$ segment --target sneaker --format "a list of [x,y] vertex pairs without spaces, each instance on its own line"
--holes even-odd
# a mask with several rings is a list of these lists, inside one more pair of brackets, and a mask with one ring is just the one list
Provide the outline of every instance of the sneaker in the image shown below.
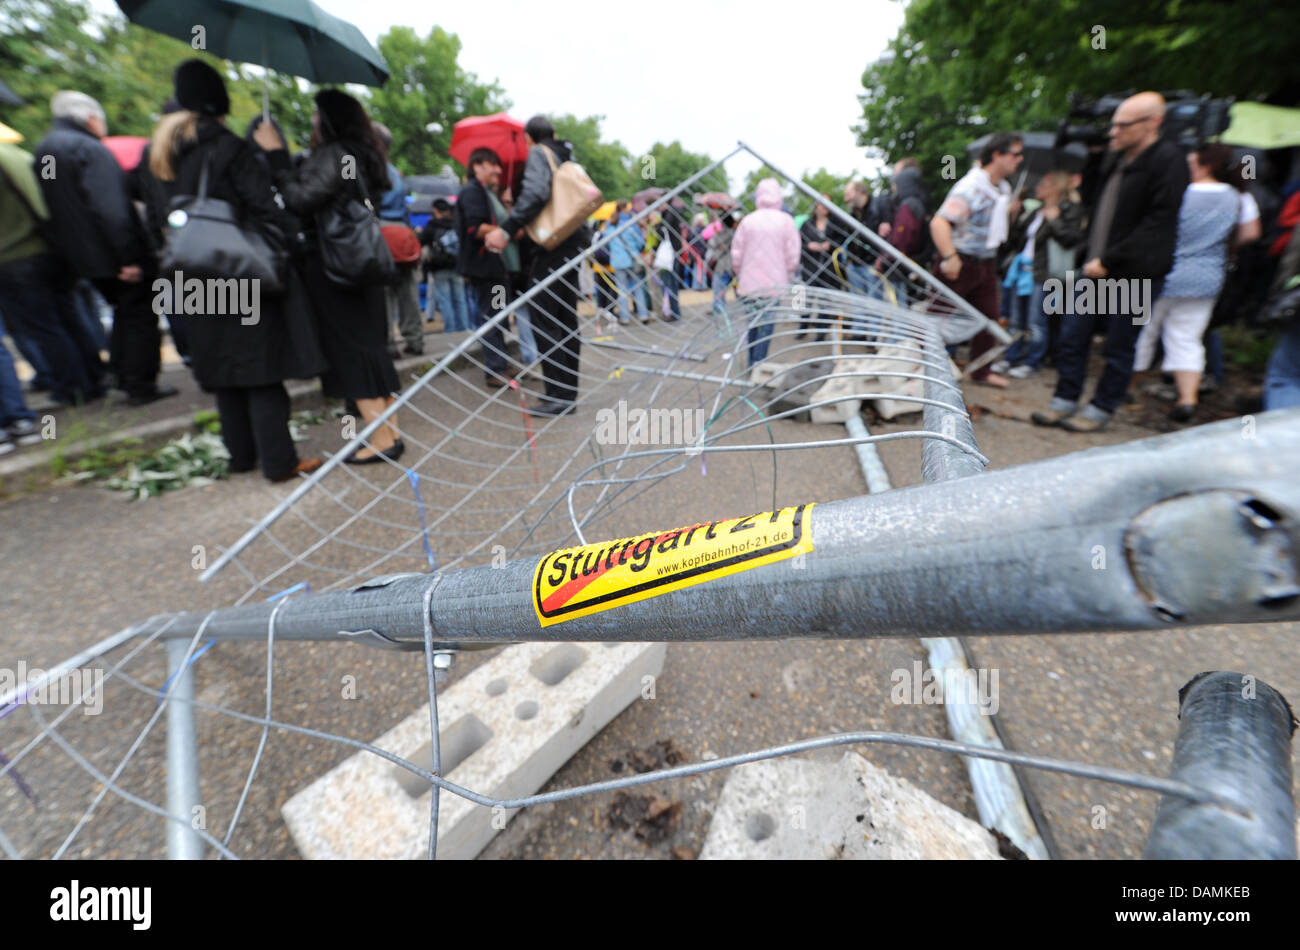
[[16,446],[26,446],[40,443],[43,439],[40,429],[32,420],[23,419],[15,422],[6,427],[8,436]]
[[1161,382],[1147,385],[1142,388],[1143,393],[1149,395],[1166,402],[1174,402],[1178,397],[1177,389],[1173,384]]
[[1198,387],[1198,395],[1204,395],[1211,394],[1217,391],[1220,387],[1219,383],[1213,376],[1208,376],[1203,378]]
[[1031,414],[1031,419],[1034,424],[1042,426],[1055,427],[1060,425],[1077,411],[1077,403],[1054,397],[1046,412],[1036,411]]
[[1009,362],[1004,359],[1000,359],[993,363],[990,368],[990,372],[997,375],[1006,374],[1010,368]]
[[16,447],[8,435],[4,430],[0,430],[0,455],[4,455],[14,451]]
[[1089,433],[1101,431],[1108,425],[1111,419],[1111,414],[1100,410],[1090,404],[1080,412],[1060,422],[1060,427],[1074,433]]
[[1037,374],[1038,370],[1027,365],[1019,365],[1008,370],[1007,375],[1012,378],[1019,379],[1027,379]]

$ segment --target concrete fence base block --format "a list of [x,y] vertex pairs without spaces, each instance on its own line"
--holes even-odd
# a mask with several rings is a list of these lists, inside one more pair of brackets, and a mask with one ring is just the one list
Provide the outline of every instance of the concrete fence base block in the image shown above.
[[700,858],[710,859],[999,859],[1000,855],[992,833],[912,785],[875,766],[852,751],[833,764],[794,759],[766,760],[735,768],[726,782]]
[[[442,775],[459,786],[497,799],[533,795],[572,756],[635,699],[654,693],[647,688],[662,670],[667,644],[531,643],[512,646],[438,694]],[[427,854],[431,791],[428,783],[415,774],[367,751],[355,754],[287,801],[281,810],[299,851],[307,858],[421,858]],[[440,799],[438,857],[473,859],[512,816],[444,791]],[[427,703],[372,744],[429,770],[433,764]]]

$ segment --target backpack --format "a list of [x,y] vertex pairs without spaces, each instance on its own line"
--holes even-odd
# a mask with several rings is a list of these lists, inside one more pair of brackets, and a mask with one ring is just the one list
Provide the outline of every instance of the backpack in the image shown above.
[[923,203],[917,198],[912,195],[902,201],[921,222],[922,244],[912,259],[923,269],[929,270],[936,255],[936,250],[931,233],[930,227],[932,216],[926,213]]
[[381,222],[381,231],[395,263],[401,266],[412,266],[419,261],[421,249],[418,238],[413,229],[404,224],[393,222]]
[[455,226],[445,228],[429,245],[429,251],[428,269],[433,270],[455,269],[459,257],[460,247],[459,235]]
[[535,218],[526,227],[527,235],[545,250],[553,250],[580,228],[585,222],[603,203],[603,196],[600,190],[592,181],[581,165],[571,160],[564,162],[557,167],[554,156],[549,148],[541,146],[552,172],[551,192],[549,200]]

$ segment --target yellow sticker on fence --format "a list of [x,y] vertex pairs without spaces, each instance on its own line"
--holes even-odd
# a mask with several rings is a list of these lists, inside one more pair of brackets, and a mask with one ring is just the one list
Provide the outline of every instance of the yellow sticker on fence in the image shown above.
[[617,607],[760,566],[791,558],[813,550],[810,520],[813,503],[740,518],[698,524],[678,529],[565,549],[545,555],[536,566],[533,581],[533,602],[540,623],[543,627]]

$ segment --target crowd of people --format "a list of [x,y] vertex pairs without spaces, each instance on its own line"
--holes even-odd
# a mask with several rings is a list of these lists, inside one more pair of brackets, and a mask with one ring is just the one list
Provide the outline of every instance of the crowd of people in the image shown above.
[[[1210,320],[1223,293],[1233,255],[1264,237],[1260,209],[1229,146],[1207,142],[1187,153],[1160,135],[1166,101],[1156,92],[1143,92],[1124,100],[1111,119],[1108,147],[1078,172],[1060,168],[1040,177],[1032,197],[1013,194],[1008,181],[1024,161],[1022,138],[1008,133],[990,136],[975,167],[952,187],[930,222],[938,276],[955,292],[991,320],[1004,320],[1017,335],[1014,343],[997,363],[980,359],[996,345],[992,333],[981,333],[971,342],[972,379],[1001,388],[1051,365],[1058,371],[1054,396],[1046,410],[1033,413],[1035,424],[1091,433],[1105,427],[1124,404],[1140,404],[1137,387],[1172,399],[1171,420],[1182,425],[1195,419],[1199,395],[1223,376],[1222,344]],[[1264,409],[1300,405],[1300,327],[1292,326],[1280,338],[1264,377]],[[1269,237],[1274,264],[1271,288],[1278,293],[1296,279],[1293,195],[1284,206]],[[1104,335],[1102,372],[1089,401],[1083,401],[1090,352],[1096,336]],[[1160,353],[1159,370],[1173,379],[1172,385],[1142,378]],[[1208,352],[1212,379],[1205,380]]]
[[[259,468],[273,482],[318,469],[321,458],[299,459],[290,432],[286,380],[319,377],[326,396],[342,399],[370,430],[366,442],[345,460],[355,465],[399,460],[405,449],[392,405],[399,388],[392,316],[409,355],[423,352],[424,328],[416,294],[420,274],[428,272],[448,330],[476,327],[508,304],[514,294],[562,267],[587,244],[586,228],[550,251],[524,240],[524,229],[550,199],[551,167],[543,153],[562,163],[570,156],[544,116],[528,123],[530,156],[517,202],[496,192],[501,162],[488,150],[477,151],[458,199],[436,201],[428,227],[411,230],[400,174],[388,158],[393,136],[355,98],[335,89],[316,94],[311,147],[292,157],[279,124],[256,117],[242,136],[228,128],[229,94],[220,74],[198,59],[183,62],[174,72],[174,99],[167,103],[137,166],[127,173],[104,143],[108,121],[98,101],[78,91],[60,91],[51,101],[52,127],[31,153],[7,143],[0,150],[0,308],[6,332],[35,374],[30,389],[46,391],[58,406],[88,405],[104,398],[112,387],[124,391],[128,405],[140,406],[175,395],[176,388],[159,385],[163,316],[174,345],[203,390],[213,394],[233,473]],[[540,416],[571,411],[577,394],[576,309],[561,285],[520,320],[526,362],[537,363],[540,341],[546,397],[529,410]],[[5,449],[42,440],[8,347],[0,345],[0,441]],[[182,273],[171,288],[168,260],[202,258],[209,293],[192,298]],[[483,341],[489,386],[509,380],[499,328]],[[262,283],[266,286],[212,303],[212,277],[219,284]],[[111,334],[105,339],[95,295],[112,307]],[[375,231],[347,215],[359,206],[373,212]],[[174,246],[187,225],[193,226],[183,253]],[[372,233],[382,234],[386,249],[365,245]]]
[[[70,90],[53,96],[51,129],[30,154],[11,144],[0,149],[0,311],[6,332],[56,405],[85,405],[118,387],[135,406],[176,394],[160,384],[160,314],[200,386],[214,395],[233,472],[255,469],[276,482],[319,468],[320,458],[299,459],[289,432],[286,380],[320,376],[325,395],[345,400],[370,430],[368,441],[345,461],[358,465],[399,460],[405,449],[392,404],[400,385],[394,364],[399,340],[409,355],[423,353],[425,328],[417,293],[422,275],[448,333],[482,328],[526,290],[546,284],[514,313],[522,368],[540,373],[545,396],[527,410],[536,417],[572,413],[580,386],[577,273],[550,280],[591,246],[590,292],[598,317],[621,323],[682,320],[682,291],[708,290],[718,310],[734,289],[748,319],[749,364],[765,360],[772,327],[763,312],[790,284],[852,290],[908,305],[916,294],[916,279],[881,250],[883,242],[921,266],[987,317],[1008,324],[1016,340],[993,362],[994,335],[983,331],[970,342],[971,377],[1000,388],[1054,365],[1058,378],[1052,404],[1033,421],[1078,432],[1102,429],[1126,399],[1134,373],[1158,366],[1173,379],[1174,420],[1192,420],[1208,361],[1223,360],[1209,321],[1234,249],[1262,239],[1261,215],[1227,146],[1208,143],[1187,155],[1159,135],[1165,102],[1154,92],[1132,96],[1113,115],[1109,149],[1084,172],[1060,169],[1041,176],[1031,194],[1011,192],[1025,146],[1015,134],[990,135],[974,167],[952,186],[934,212],[915,158],[894,163],[889,188],[873,196],[865,181],[850,181],[841,196],[853,228],[825,196],[798,222],[774,178],[758,182],[748,215],[733,201],[689,215],[680,197],[637,217],[629,200],[619,200],[601,228],[579,227],[551,248],[529,239],[529,227],[551,200],[553,178],[572,154],[543,115],[526,123],[528,156],[514,196],[495,151],[474,149],[459,194],[434,199],[427,225],[411,230],[405,183],[389,157],[394,138],[355,98],[334,89],[316,94],[310,147],[293,157],[279,124],[256,117],[242,136],[228,128],[229,99],[223,78],[199,59],[176,68],[173,93],[136,168],[126,173],[100,140],[108,133],[105,112],[92,97]],[[283,268],[252,321],[181,306],[180,286],[160,309],[154,284],[184,216],[187,195],[220,202],[275,250]],[[0,345],[0,440],[39,440],[8,349]],[[1265,408],[1300,404],[1300,330],[1291,328],[1276,348],[1265,384]],[[373,211],[388,242],[386,276],[341,275],[350,257],[367,255],[344,212],[359,203]],[[1280,289],[1295,277],[1294,195],[1268,235]],[[481,333],[480,355],[488,388],[506,386],[513,375],[501,322]],[[1108,280],[1137,284],[1119,312],[1106,312],[1084,288]],[[1091,345],[1104,333],[1103,371],[1089,402],[1082,403]],[[828,329],[808,315],[799,322],[798,338]],[[101,299],[114,312],[108,340],[97,315]]]

